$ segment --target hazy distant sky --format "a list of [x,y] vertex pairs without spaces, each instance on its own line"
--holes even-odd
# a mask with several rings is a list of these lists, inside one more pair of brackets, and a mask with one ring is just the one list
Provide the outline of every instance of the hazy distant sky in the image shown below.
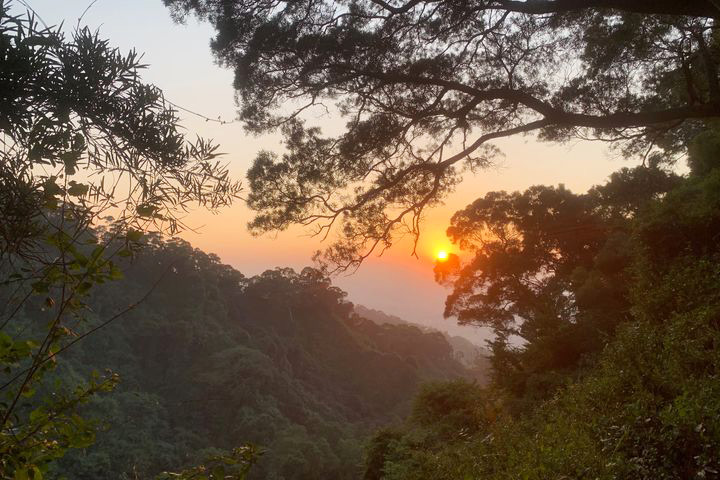
[[[506,154],[499,167],[466,179],[445,205],[428,212],[419,246],[419,260],[410,256],[411,250],[408,242],[400,242],[379,258],[371,258],[354,275],[337,277],[334,282],[349,293],[350,300],[419,323],[430,325],[477,339],[483,334],[475,329],[457,327],[452,320],[442,320],[443,302],[448,291],[433,282],[433,256],[438,249],[454,250],[443,234],[452,213],[490,190],[521,190],[535,184],[563,184],[575,191],[583,191],[595,184],[603,182],[610,173],[629,164],[606,150],[603,144],[587,142],[559,145],[536,142],[533,137],[515,137],[495,143]],[[97,0],[83,18],[82,24],[99,29],[100,34],[122,50],[136,49],[149,66],[143,73],[144,80],[161,87],[169,100],[183,107],[210,117],[233,120],[236,109],[232,84],[233,73],[216,65],[209,49],[209,41],[214,32],[210,26],[190,20],[184,25],[174,24],[161,0]],[[277,266],[301,267],[311,264],[311,254],[323,245],[299,228],[276,235],[254,238],[247,233],[245,226],[251,214],[245,206],[240,203],[214,216],[202,211],[194,212],[185,220],[199,232],[186,232],[181,236],[205,251],[218,254],[222,260],[249,276]],[[246,135],[239,124],[219,125],[180,111],[187,133],[215,139],[220,145],[236,177],[241,178],[260,149],[280,151],[281,147],[279,135],[255,137]],[[91,0],[27,0],[48,25],[64,21],[66,27],[74,26]],[[337,119],[317,118],[318,125],[326,125]],[[22,2],[15,0],[16,10],[23,8]]]

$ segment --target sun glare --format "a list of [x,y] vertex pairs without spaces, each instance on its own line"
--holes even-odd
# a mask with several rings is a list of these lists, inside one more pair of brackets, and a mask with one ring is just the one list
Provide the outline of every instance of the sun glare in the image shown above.
[[441,250],[437,252],[436,256],[439,261],[443,261],[447,260],[448,256],[448,252],[444,250]]

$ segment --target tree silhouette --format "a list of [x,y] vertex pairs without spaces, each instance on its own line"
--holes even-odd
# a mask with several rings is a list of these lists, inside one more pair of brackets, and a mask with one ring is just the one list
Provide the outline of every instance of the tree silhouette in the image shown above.
[[[209,20],[218,30],[211,47],[222,64],[234,68],[241,120],[254,133],[280,128],[286,137],[287,153],[261,152],[249,174],[250,186],[249,205],[258,212],[250,227],[259,231],[282,229],[293,223],[313,225],[317,234],[325,237],[337,222],[341,224],[339,241],[326,252],[326,259],[341,268],[354,267],[374,250],[388,247],[399,233],[419,235],[422,212],[442,199],[461,179],[463,172],[488,166],[497,152],[490,142],[498,138],[533,132],[546,141],[591,137],[620,143],[628,153],[650,156],[682,150],[682,141],[706,119],[720,116],[720,87],[717,70],[718,52],[712,20],[720,13],[715,2],[624,2],[608,0],[451,1],[309,0],[296,1],[164,0],[178,19],[192,11]],[[340,113],[346,122],[344,132],[335,137],[324,137],[319,129],[306,125],[303,114],[314,109]]]
[[457,317],[459,323],[490,327],[494,331],[492,364],[495,383],[525,400],[551,393],[562,378],[556,374],[575,370],[582,357],[601,348],[620,323],[630,318],[629,290],[631,282],[628,270],[632,253],[632,224],[637,212],[678,185],[681,178],[660,169],[640,166],[634,169],[624,169],[612,175],[609,182],[581,195],[575,194],[563,187],[534,186],[523,192],[490,192],[454,215],[447,233],[454,242],[471,253],[470,260],[438,263],[435,268],[436,279],[453,287],[446,301],[445,315]]

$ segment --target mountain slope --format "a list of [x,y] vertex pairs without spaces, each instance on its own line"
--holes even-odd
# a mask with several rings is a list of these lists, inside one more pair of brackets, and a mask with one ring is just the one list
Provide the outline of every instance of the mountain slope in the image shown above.
[[362,305],[356,304],[353,311],[360,317],[370,320],[378,325],[401,326],[410,326],[428,334],[441,334],[453,350],[453,357],[473,372],[472,377],[484,384],[489,376],[490,363],[488,359],[490,352],[486,349],[477,345],[464,337],[451,335],[446,332],[442,332],[433,328],[410,322],[394,315],[391,315],[379,310],[369,308]]
[[[441,334],[424,332],[410,325],[378,325],[352,315],[352,305],[344,301],[345,294],[312,268],[298,273],[288,269],[273,270],[249,279],[211,256],[176,240],[166,243],[153,239],[133,263],[126,265],[126,278],[94,294],[88,327],[102,321],[147,292],[160,279],[149,298],[118,321],[69,350],[56,375],[68,386],[93,370],[111,369],[121,375],[121,383],[117,390],[95,400],[86,413],[102,421],[104,428],[93,447],[69,455],[58,464],[55,472],[76,479],[150,478],[157,472],[192,463],[213,448],[227,449],[251,441],[265,450],[250,478],[275,479],[359,478],[365,439],[375,427],[401,418],[409,412],[411,399],[423,381],[471,377],[471,373],[453,355],[452,348]],[[34,313],[27,311],[26,319],[32,322]]]

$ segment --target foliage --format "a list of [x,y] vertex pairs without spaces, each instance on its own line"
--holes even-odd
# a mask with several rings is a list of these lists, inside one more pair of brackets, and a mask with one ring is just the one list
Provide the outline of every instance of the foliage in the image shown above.
[[231,454],[221,454],[215,455],[206,461],[203,465],[191,468],[178,473],[164,473],[157,476],[155,480],[189,480],[193,479],[198,480],[244,480],[248,473],[257,456],[256,450],[251,447],[235,448]]
[[445,316],[457,316],[459,322],[491,327],[495,335],[491,347],[495,383],[519,398],[532,402],[539,398],[547,398],[588,355],[599,351],[613,334],[617,325],[630,317],[628,266],[632,260],[631,231],[634,218],[648,203],[664,194],[679,182],[679,177],[655,167],[624,169],[614,174],[606,185],[596,187],[586,194],[577,195],[562,187],[535,186],[522,193],[491,192],[455,214],[448,229],[448,236],[473,256],[462,264],[457,258],[435,265],[436,279],[452,285],[453,291],[446,301]]
[[[52,399],[46,398],[42,404],[33,406],[27,415],[27,421],[18,424],[11,430],[7,430],[1,443],[0,470],[4,474],[3,479],[42,479],[48,463],[64,456],[68,450],[87,447],[95,440],[95,425],[83,419],[77,413],[80,405],[86,402],[97,393],[111,391],[117,382],[117,375],[111,375],[105,379],[96,375],[85,385],[79,385],[71,392],[56,392]],[[22,393],[25,398],[32,398],[35,392],[28,388]],[[5,336],[2,340],[7,343],[9,337]]]
[[[364,442],[372,429],[410,413],[412,397],[423,381],[470,377],[474,374],[457,361],[446,339],[439,333],[427,333],[408,325],[379,325],[355,315],[343,292],[316,270],[277,269],[249,278],[180,240],[163,241],[159,236],[147,234],[135,256],[117,260],[125,280],[95,287],[89,292],[83,326],[89,330],[105,324],[91,341],[82,341],[59,353],[57,367],[46,374],[39,388],[55,391],[55,384],[74,385],[94,370],[111,369],[123,378],[111,394],[91,398],[80,412],[82,418],[96,419],[89,429],[96,441],[55,460],[45,475],[89,480],[151,478],[165,471],[213,472],[208,458],[231,455],[237,445],[252,444],[239,452],[263,453],[241,461],[239,467],[251,466],[248,479],[351,479],[359,477]],[[14,322],[30,331],[42,324],[42,301],[24,305]],[[149,291],[153,292],[115,322],[104,324],[116,311],[126,308],[127,299],[138,299]]]
[[[213,209],[226,205],[238,194],[239,185],[228,178],[227,169],[216,161],[216,147],[202,138],[193,143],[186,142],[175,113],[165,101],[159,88],[143,83],[138,75],[143,66],[134,50],[124,55],[87,28],[77,27],[67,39],[60,28],[47,27],[31,13],[22,14],[8,1],[0,0],[0,232],[0,280],[3,294],[0,318],[0,478],[42,478],[51,463],[71,449],[85,447],[93,441],[95,426],[77,415],[78,408],[100,392],[111,390],[118,381],[116,373],[69,378],[69,382],[50,383],[61,353],[102,326],[87,328],[88,296],[99,285],[121,278],[116,259],[133,255],[144,232],[151,230],[179,231],[183,226],[177,214],[194,203]],[[122,315],[124,308],[110,314],[107,323]],[[34,323],[21,318],[32,311]]]
[[[458,475],[455,468],[449,468],[450,461],[440,468],[437,461],[453,450],[460,447],[479,432],[487,428],[485,392],[476,384],[461,380],[444,383],[430,383],[424,386],[415,399],[412,412],[405,424],[395,430],[382,430],[375,434],[367,446],[365,480],[376,480],[387,478],[420,479],[425,478],[464,478]],[[436,475],[443,470],[442,477]]]
[[[627,153],[655,161],[671,160],[702,127],[701,119],[717,118],[720,91],[717,67],[720,56],[714,22],[720,11],[713,0],[692,2],[588,0],[576,1],[516,1],[336,0],[266,1],[164,0],[178,19],[193,12],[216,27],[212,48],[221,63],[234,69],[240,118],[252,133],[280,129],[286,138],[286,153],[260,152],[249,174],[249,204],[258,214],[249,226],[258,231],[283,229],[294,223],[314,225],[314,232],[324,237],[337,224],[339,240],[324,253],[328,267],[353,268],[374,251],[388,248],[398,235],[419,235],[422,213],[452,191],[465,172],[488,167],[499,152],[491,142],[498,138],[531,132],[552,141],[591,137],[617,142]],[[312,111],[341,115],[347,123],[337,136],[327,136],[304,120]]]
[[[512,390],[497,371],[495,386],[477,394],[484,421],[466,420],[465,425],[480,425],[472,436],[450,442],[440,438],[427,442],[417,442],[419,432],[446,428],[450,418],[466,416],[466,405],[446,403],[439,410],[443,412],[421,426],[412,416],[383,447],[368,450],[367,478],[390,479],[427,478],[447,479],[468,478],[503,479],[590,478],[607,480],[622,478],[659,479],[716,478],[720,475],[720,396],[718,345],[720,341],[720,253],[717,240],[720,234],[720,170],[710,167],[719,154],[712,129],[695,139],[690,159],[694,171],[665,194],[647,201],[623,222],[629,239],[624,243],[621,287],[628,305],[621,319],[610,303],[603,302],[597,310],[616,323],[615,331],[606,335],[603,349],[573,366],[574,380],[567,379],[548,396],[537,398],[530,389]],[[602,194],[594,211],[630,211],[630,197],[619,195],[625,206]],[[548,369],[526,353],[534,347],[532,341],[509,352],[528,368]],[[591,195],[623,191],[616,182],[631,179],[626,172],[613,176],[608,185],[594,189]],[[583,307],[578,305],[572,325],[581,324]],[[388,434],[380,431],[370,445],[378,445]],[[509,212],[519,196],[495,212]],[[477,210],[470,207],[457,215],[456,221]],[[523,230],[515,240],[522,246],[527,230]],[[480,232],[474,229],[462,230],[458,220],[455,232]],[[536,237],[545,230],[537,228],[528,231]],[[546,345],[560,334],[552,332]],[[518,402],[526,404],[524,409],[513,408]],[[602,248],[589,253],[597,258]],[[476,278],[486,278],[484,270]],[[572,255],[561,256],[571,262]],[[484,205],[488,198],[475,202]]]

